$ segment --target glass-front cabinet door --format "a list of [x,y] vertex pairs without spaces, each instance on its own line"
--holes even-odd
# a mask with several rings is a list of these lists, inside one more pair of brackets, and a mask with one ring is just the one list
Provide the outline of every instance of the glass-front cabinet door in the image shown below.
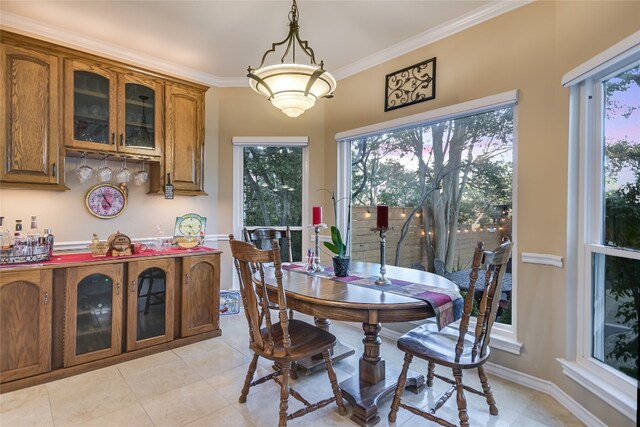
[[155,156],[161,156],[162,117],[161,113],[162,103],[162,83],[142,76],[121,75],[118,88],[119,103],[119,120],[118,151],[129,154]]
[[66,326],[64,364],[70,366],[119,354],[121,350],[122,334],[122,303],[123,299],[122,278],[122,264],[71,268],[67,269]]
[[65,145],[71,149],[153,157],[161,157],[163,136],[162,127],[163,83],[159,80],[143,75],[88,64],[70,60],[65,63]]
[[127,351],[138,349],[170,341],[173,339],[174,325],[174,301],[175,259],[159,259],[128,262],[127,340]]
[[106,151],[114,151],[116,142],[116,101],[117,94],[116,90],[117,74],[111,71],[75,61],[66,62],[65,87],[65,144],[70,147],[87,150]]

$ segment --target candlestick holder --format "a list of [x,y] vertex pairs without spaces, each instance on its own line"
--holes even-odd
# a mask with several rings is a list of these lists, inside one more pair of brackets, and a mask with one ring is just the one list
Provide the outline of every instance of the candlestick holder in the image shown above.
[[321,229],[327,228],[327,224],[321,223],[323,224],[315,224],[311,226],[314,230],[315,236],[315,253],[309,272],[321,272],[325,270],[320,264],[320,259],[319,234]]
[[385,277],[386,271],[386,266],[385,262],[386,254],[386,235],[388,228],[384,227],[378,227],[371,230],[379,232],[380,238],[380,276],[375,282],[376,285],[387,285],[391,284],[391,281]]

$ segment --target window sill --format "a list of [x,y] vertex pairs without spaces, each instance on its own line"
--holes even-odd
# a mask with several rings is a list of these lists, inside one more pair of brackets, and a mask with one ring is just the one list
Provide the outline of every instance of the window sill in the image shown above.
[[[561,364],[563,373],[589,391],[603,400],[631,420],[635,420],[636,416],[637,394],[637,388],[629,381],[625,381],[614,376],[592,362],[588,361],[569,361],[558,357],[557,361]],[[613,376],[617,381],[612,381]]]

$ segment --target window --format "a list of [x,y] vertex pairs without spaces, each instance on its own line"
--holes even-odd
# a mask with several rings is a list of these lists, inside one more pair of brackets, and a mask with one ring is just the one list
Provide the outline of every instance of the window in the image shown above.
[[245,226],[250,230],[258,228],[272,228],[284,230],[289,225],[292,243],[293,261],[301,261],[303,236],[306,232],[301,225],[305,222],[303,207],[306,203],[307,193],[305,186],[306,179],[303,170],[308,169],[306,148],[307,138],[280,137],[276,138],[251,138],[236,137],[232,140],[234,144],[234,229],[237,236],[242,236],[241,230]]
[[[482,239],[488,247],[499,246],[502,236],[512,238],[515,120],[517,93],[514,91],[401,119],[348,132],[336,137],[343,145],[339,152],[339,164],[350,173],[337,177],[343,192],[339,197],[350,196],[352,201],[351,257],[357,260],[379,262],[379,237],[370,231],[375,225],[375,206],[382,203],[389,206],[390,226],[395,229],[387,234],[387,264],[434,270],[435,261],[441,261],[452,278],[458,273],[460,285],[468,284],[468,271],[476,242]],[[508,284],[501,297],[501,308],[498,320],[507,331],[515,332],[513,271],[508,271]]]
[[575,341],[569,346],[567,360],[560,360],[567,375],[596,393],[631,419],[635,419],[638,372],[638,312],[640,308],[640,171],[640,44],[629,46],[626,40],[565,76],[564,83],[571,86],[569,213],[568,269],[569,297],[574,294],[576,299],[569,299],[567,335]]

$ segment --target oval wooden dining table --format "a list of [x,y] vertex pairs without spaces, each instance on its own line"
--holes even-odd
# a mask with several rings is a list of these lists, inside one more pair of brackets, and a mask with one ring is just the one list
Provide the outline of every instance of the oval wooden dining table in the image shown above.
[[[314,316],[318,327],[328,329],[329,323],[325,319],[362,323],[364,332],[363,353],[359,361],[359,375],[350,377],[339,384],[344,396],[352,405],[354,409],[351,419],[361,426],[370,426],[379,422],[378,403],[394,391],[400,369],[392,366],[386,367],[380,351],[382,341],[380,337],[381,323],[394,322],[404,322],[434,317],[435,313],[430,304],[423,300],[353,284],[335,281],[327,277],[283,269],[283,283],[286,293],[288,307],[305,314]],[[414,283],[421,283],[444,289],[458,289],[454,283],[444,277],[422,271],[386,265],[386,277]],[[377,276],[380,272],[380,264],[351,261],[350,272],[360,275]],[[274,268],[266,268],[265,273],[265,280],[268,286],[269,300],[277,303]],[[417,393],[424,385],[425,380],[423,375],[414,373],[407,379],[407,387]]]

